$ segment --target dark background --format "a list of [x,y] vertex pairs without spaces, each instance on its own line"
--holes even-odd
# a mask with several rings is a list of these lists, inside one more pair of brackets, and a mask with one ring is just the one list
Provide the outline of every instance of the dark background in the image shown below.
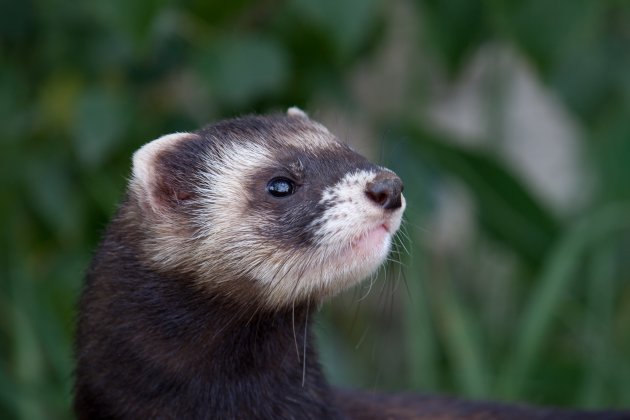
[[326,305],[318,321],[319,345],[330,379],[336,383],[367,388],[447,393],[463,396],[584,407],[630,407],[630,2],[597,0],[448,0],[136,1],[0,0],[0,220],[0,418],[69,418],[74,304],[91,254],[124,189],[134,149],[167,132],[194,130],[211,121],[246,113],[280,111],[297,104],[371,158],[392,168],[404,179],[409,211],[393,257],[381,276]]

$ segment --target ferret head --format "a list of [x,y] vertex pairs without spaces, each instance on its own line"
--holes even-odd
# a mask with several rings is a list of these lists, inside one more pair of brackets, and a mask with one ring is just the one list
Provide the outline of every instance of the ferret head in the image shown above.
[[214,293],[222,293],[245,302],[254,298],[271,308],[285,307],[306,300],[321,300],[355,284],[375,271],[389,253],[392,237],[399,227],[405,206],[401,181],[392,171],[373,164],[334,137],[324,126],[311,120],[298,108],[290,108],[286,115],[246,117],[224,121],[193,133],[178,133],[165,136],[145,145],[134,154],[130,194],[133,218],[142,230],[141,252],[153,269],[163,272],[177,272],[193,279],[194,283]]

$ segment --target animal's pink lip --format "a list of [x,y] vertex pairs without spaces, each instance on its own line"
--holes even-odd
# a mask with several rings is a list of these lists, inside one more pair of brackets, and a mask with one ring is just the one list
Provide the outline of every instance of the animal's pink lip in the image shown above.
[[386,223],[382,223],[364,233],[364,234],[352,241],[351,248],[355,250],[362,249],[373,249],[381,244],[386,236],[388,236],[390,232],[390,227]]

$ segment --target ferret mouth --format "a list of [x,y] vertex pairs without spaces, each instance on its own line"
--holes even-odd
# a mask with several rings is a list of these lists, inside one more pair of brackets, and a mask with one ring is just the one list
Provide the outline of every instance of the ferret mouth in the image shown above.
[[391,234],[391,228],[389,224],[385,223],[382,223],[368,230],[353,240],[352,240],[349,249],[354,252],[372,252],[382,248]]

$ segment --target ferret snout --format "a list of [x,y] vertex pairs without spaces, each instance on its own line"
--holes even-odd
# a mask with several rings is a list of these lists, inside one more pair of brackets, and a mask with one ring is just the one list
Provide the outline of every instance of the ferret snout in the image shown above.
[[400,178],[394,174],[390,172],[383,171],[376,176],[373,180],[366,185],[365,193],[370,200],[379,206],[386,210],[395,210],[400,208],[402,204],[401,195],[404,187]]

